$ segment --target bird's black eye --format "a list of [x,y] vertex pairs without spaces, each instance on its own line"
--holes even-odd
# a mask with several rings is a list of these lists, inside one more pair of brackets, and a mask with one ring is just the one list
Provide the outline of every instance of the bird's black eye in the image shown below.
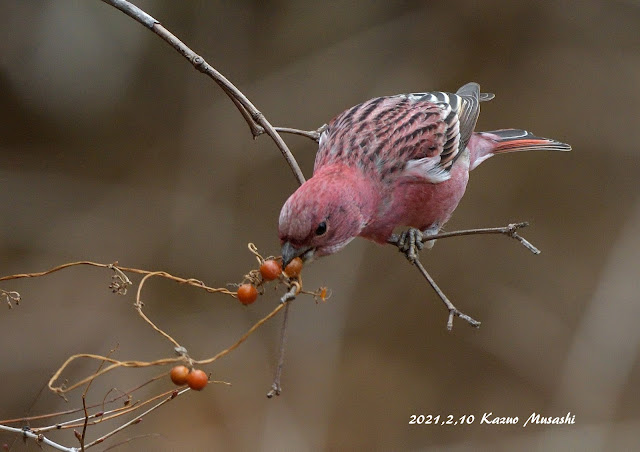
[[318,226],[315,231],[316,236],[320,236],[326,233],[327,229],[327,226],[325,220],[318,225]]

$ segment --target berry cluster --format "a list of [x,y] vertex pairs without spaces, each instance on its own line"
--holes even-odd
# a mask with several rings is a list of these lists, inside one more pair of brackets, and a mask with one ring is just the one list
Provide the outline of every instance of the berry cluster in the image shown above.
[[208,376],[204,371],[197,369],[190,369],[183,365],[179,365],[172,368],[170,372],[170,377],[173,383],[179,386],[188,385],[193,390],[202,390],[208,384]]
[[[295,278],[299,277],[303,266],[303,262],[299,257],[292,260],[283,271],[280,261],[274,258],[263,259],[259,257],[260,264],[259,271],[253,270],[250,274],[245,277],[245,281],[251,281],[241,284],[238,288],[236,294],[237,298],[242,304],[247,305],[251,304],[256,301],[259,294],[257,286],[261,286],[264,282],[268,282],[283,278]],[[205,388],[209,380],[208,375],[202,370],[188,367],[184,365],[177,365],[170,370],[170,377],[173,383],[179,386],[188,385],[191,389],[200,391]],[[326,296],[326,288],[323,288],[321,292],[318,296],[324,300]]]
[[[299,276],[303,266],[302,260],[298,257],[290,262],[286,267],[283,273],[282,267],[279,261],[275,259],[270,259],[264,260],[260,266],[259,271],[261,280],[258,280],[257,284],[267,281],[272,281],[280,278],[283,274],[288,278],[294,278]],[[237,297],[240,302],[245,305],[249,305],[256,301],[259,294],[256,283],[252,282],[240,284],[237,291]]]

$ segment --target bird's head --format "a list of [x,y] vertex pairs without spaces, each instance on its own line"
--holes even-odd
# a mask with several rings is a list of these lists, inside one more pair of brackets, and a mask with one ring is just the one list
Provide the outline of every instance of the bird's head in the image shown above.
[[[366,225],[370,217],[369,203],[365,202],[357,180],[334,174],[322,174],[314,176],[298,188],[285,203],[279,216],[279,236],[282,246],[283,266],[287,265],[291,260],[298,256],[307,261],[339,251],[358,235]],[[371,193],[364,193],[365,197]]]

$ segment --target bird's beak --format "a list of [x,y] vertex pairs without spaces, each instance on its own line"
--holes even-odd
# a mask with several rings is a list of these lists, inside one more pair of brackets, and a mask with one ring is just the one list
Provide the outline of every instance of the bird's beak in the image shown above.
[[283,270],[294,258],[303,254],[307,250],[303,249],[297,249],[288,241],[283,244],[281,249],[281,253],[283,260]]

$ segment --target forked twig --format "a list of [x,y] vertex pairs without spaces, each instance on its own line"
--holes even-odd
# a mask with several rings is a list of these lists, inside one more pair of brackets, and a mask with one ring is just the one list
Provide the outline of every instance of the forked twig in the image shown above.
[[[468,235],[485,234],[496,234],[505,235],[517,240],[530,251],[535,254],[540,254],[540,250],[524,238],[517,233],[517,230],[529,226],[529,222],[511,223],[504,227],[482,228],[463,230],[427,235],[422,236],[422,244],[426,243],[432,240]],[[412,256],[412,263],[429,283],[432,288],[443,302],[449,311],[449,315],[447,325],[447,329],[451,332],[453,325],[453,318],[456,316],[466,321],[472,326],[478,328],[481,323],[458,310],[439,287],[418,259]],[[401,240],[401,235],[394,234],[386,242],[399,247]]]
[[435,281],[426,270],[420,261],[416,258],[414,264],[429,283],[433,289],[443,302],[449,311],[449,315],[447,325],[447,329],[451,332],[453,325],[453,319],[455,315],[468,322],[472,326],[478,329],[481,323],[478,321],[458,310],[443,292],[435,282]]

